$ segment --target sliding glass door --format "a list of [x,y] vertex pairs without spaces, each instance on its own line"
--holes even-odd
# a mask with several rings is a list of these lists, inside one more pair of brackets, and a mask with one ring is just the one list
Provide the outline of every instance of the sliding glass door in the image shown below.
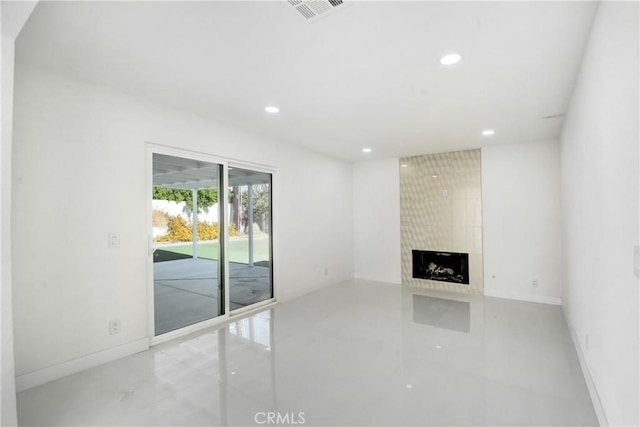
[[171,150],[162,152],[149,151],[152,157],[153,285],[153,320],[154,336],[158,336],[230,313],[273,298],[272,225],[272,174],[265,172],[236,167],[227,167],[225,162],[205,161],[211,157],[181,157]]
[[272,232],[271,205],[272,174],[268,173],[235,167],[229,169],[228,175],[229,179],[228,195],[229,199],[229,227],[230,233],[228,254],[229,258],[229,288],[230,310],[236,310],[263,301],[273,298]]
[[224,223],[224,217],[219,197],[221,190],[222,166],[219,164],[153,153],[153,237],[154,241],[153,260],[154,312],[155,336],[159,335],[219,316],[224,313],[223,260],[223,239],[221,231]]

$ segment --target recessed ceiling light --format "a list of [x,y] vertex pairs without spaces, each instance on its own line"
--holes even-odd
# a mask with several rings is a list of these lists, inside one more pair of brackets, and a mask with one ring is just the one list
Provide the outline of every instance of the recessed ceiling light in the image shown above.
[[408,165],[406,164],[401,164],[400,166],[404,168],[408,167]]
[[434,179],[439,177],[436,175],[432,175],[432,179],[433,177]]
[[363,148],[362,151],[364,153],[371,153],[372,151],[372,149],[370,148]]
[[452,53],[444,56],[440,59],[440,63],[444,65],[452,65],[457,63],[461,60],[462,56],[456,53]]
[[266,112],[274,114],[279,112],[279,108],[274,106],[269,106],[265,107],[265,109]]
[[485,136],[490,136],[495,134],[495,131],[492,129],[486,129],[482,131],[482,135]]

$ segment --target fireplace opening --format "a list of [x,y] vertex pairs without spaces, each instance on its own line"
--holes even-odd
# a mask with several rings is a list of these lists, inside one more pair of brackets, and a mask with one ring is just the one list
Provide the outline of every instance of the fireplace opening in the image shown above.
[[413,278],[441,281],[469,285],[468,253],[462,253],[435,251],[412,250],[412,260]]

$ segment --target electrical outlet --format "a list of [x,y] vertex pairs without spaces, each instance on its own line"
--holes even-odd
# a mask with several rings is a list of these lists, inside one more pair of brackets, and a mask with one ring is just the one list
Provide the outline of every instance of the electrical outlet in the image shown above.
[[120,237],[118,233],[109,233],[109,248],[118,248],[120,245]]
[[121,331],[121,321],[118,319],[114,319],[109,322],[109,326],[110,334],[112,335],[119,334]]
[[539,280],[536,279],[532,280],[531,285],[532,287],[537,288],[538,286],[538,281]]

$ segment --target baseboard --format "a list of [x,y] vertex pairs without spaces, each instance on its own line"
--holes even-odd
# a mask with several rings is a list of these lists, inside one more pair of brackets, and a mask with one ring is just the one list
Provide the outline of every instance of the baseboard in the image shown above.
[[84,370],[146,350],[149,348],[149,338],[144,338],[132,342],[68,361],[42,369],[20,375],[16,377],[16,391],[20,392]]
[[585,380],[600,427],[601,426],[609,426],[609,424],[601,401],[589,369],[581,347],[579,346],[580,341],[572,324],[565,314],[564,316],[574,345]]
[[514,292],[508,292],[497,290],[492,290],[484,288],[484,295],[486,296],[507,299],[546,304],[555,305],[562,305],[562,299],[559,297],[553,297],[529,294],[520,293]]
[[371,277],[368,275],[362,275],[355,273],[353,279],[358,280],[362,280],[374,282],[390,284],[397,285],[401,285],[402,281],[400,277],[395,278],[391,279],[390,277]]
[[401,285],[401,281],[388,281],[377,279],[372,279],[364,277],[360,277],[356,276],[354,278],[347,281],[347,282],[360,281],[368,282],[381,285],[394,286],[396,286]]

